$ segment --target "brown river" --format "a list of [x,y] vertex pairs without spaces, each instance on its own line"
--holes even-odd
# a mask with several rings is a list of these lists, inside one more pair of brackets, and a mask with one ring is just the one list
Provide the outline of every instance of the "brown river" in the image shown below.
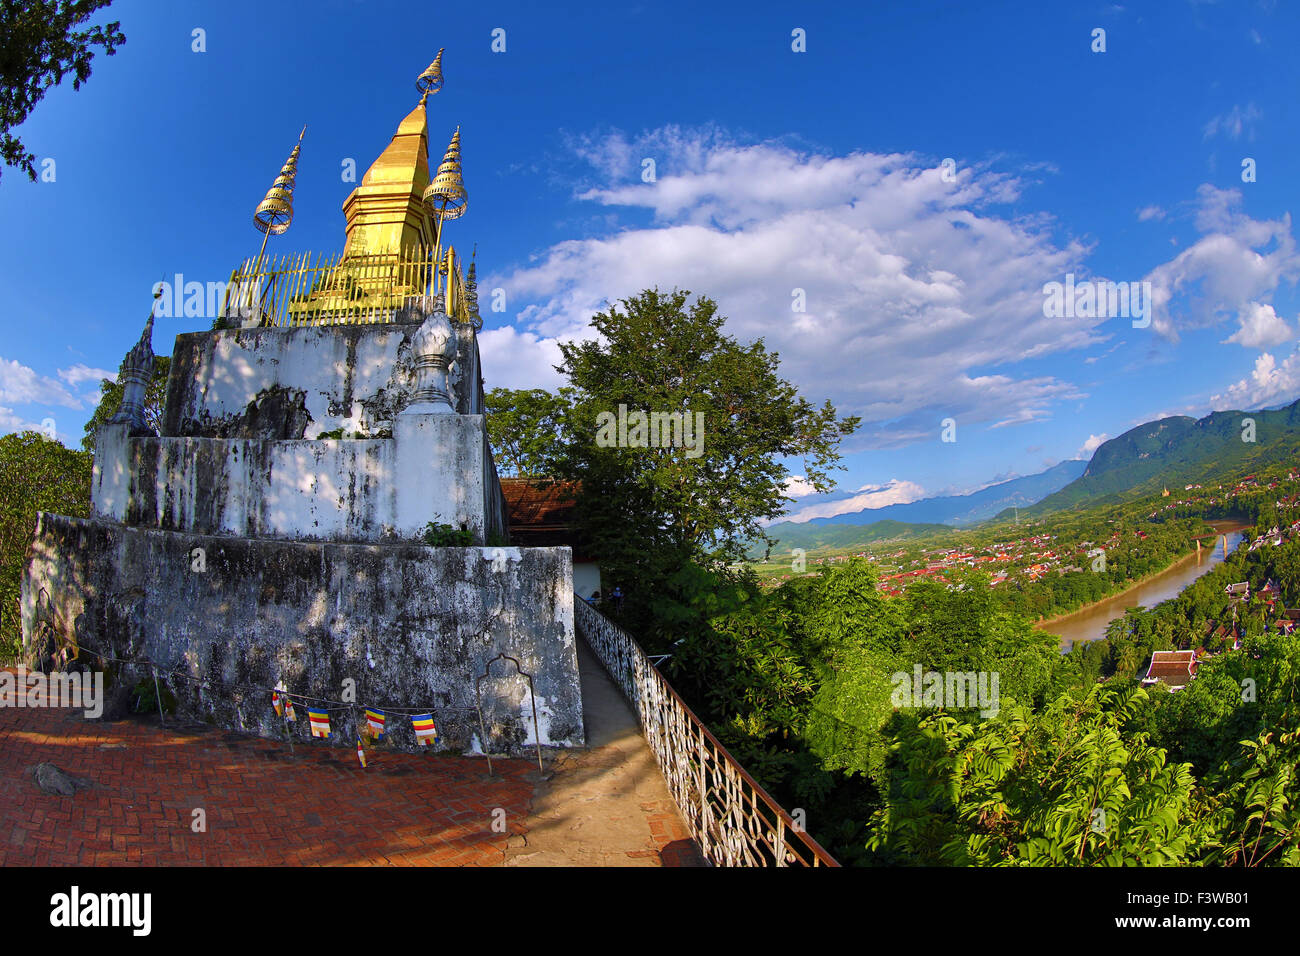
[[1065,616],[1042,621],[1035,625],[1038,629],[1060,637],[1062,650],[1068,650],[1074,642],[1085,642],[1102,638],[1110,621],[1123,615],[1128,608],[1139,606],[1149,608],[1178,595],[1183,589],[1224,560],[1226,538],[1226,552],[1230,554],[1243,539],[1242,531],[1247,525],[1229,520],[1214,520],[1206,522],[1221,534],[1219,538],[1202,542],[1202,550],[1179,561],[1163,572],[1147,579],[1130,589]]

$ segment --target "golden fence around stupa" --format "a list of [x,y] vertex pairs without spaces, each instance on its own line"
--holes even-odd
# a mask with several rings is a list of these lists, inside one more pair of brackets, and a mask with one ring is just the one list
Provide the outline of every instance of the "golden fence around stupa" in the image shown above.
[[445,293],[446,314],[459,321],[466,321],[462,281],[450,250],[436,262],[433,248],[415,246],[397,252],[323,255],[308,252],[266,257],[259,263],[249,258],[232,272],[222,313],[228,321],[267,327],[397,322],[400,313],[421,298]]

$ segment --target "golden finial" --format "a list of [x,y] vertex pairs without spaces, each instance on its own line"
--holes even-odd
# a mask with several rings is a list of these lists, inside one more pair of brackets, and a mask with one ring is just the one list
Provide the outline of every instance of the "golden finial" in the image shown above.
[[443,77],[441,63],[444,50],[440,49],[431,65],[417,78],[416,87],[422,94],[421,103],[422,107],[429,95],[439,93],[443,85]]
[[272,186],[255,210],[254,225],[264,235],[253,274],[259,274],[269,236],[282,234],[290,227],[293,216],[293,193],[301,144],[306,128],[305,124],[298,140]]
[[255,211],[254,222],[256,228],[264,233],[278,235],[284,233],[290,226],[293,215],[292,203],[298,162],[302,140],[306,127],[304,126],[298,141],[285,163],[279,175]]
[[423,194],[423,201],[431,207],[440,221],[456,219],[463,215],[467,207],[467,194],[462,176],[460,149],[460,129],[458,125],[434,178]]

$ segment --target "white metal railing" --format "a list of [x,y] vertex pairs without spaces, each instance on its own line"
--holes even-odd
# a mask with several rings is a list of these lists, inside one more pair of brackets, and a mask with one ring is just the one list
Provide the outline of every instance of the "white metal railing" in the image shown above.
[[630,702],[677,806],[708,862],[721,866],[839,866],[835,859],[798,825],[735,760],[662,677],[633,638],[575,594],[574,624]]

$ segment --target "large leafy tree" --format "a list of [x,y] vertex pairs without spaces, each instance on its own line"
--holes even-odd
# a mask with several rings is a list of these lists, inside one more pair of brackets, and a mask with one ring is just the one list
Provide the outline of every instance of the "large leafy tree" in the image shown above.
[[[93,414],[84,426],[83,449],[92,453],[95,448],[95,437],[99,427],[108,422],[121,406],[124,388],[120,374],[116,382],[106,379],[101,381],[101,398]],[[156,356],[153,375],[146,389],[144,411],[146,424],[156,430],[160,429],[165,402],[167,381],[170,367],[170,356]]]
[[[741,560],[749,540],[766,539],[761,522],[777,517],[790,500],[784,495],[788,459],[801,459],[805,478],[821,492],[835,487],[828,473],[838,465],[837,443],[855,429],[860,419],[838,417],[830,402],[816,408],[779,374],[779,356],[766,350],[762,339],[745,345],[726,335],[715,303],[703,295],[689,303],[690,292],[651,289],[593,316],[594,339],[560,344],[563,360],[557,369],[570,379],[569,443],[559,476],[582,481],[580,521],[614,583],[648,585],[662,580],[685,563]],[[621,412],[679,413],[704,426],[689,444],[679,434],[669,447],[611,447],[599,441],[601,424]]]
[[557,394],[541,389],[515,390],[495,387],[486,394],[487,427],[498,470],[502,476],[525,477],[549,477],[555,473],[557,459],[567,442],[565,431],[569,404],[566,388]]
[[89,513],[92,457],[87,453],[70,449],[33,431],[0,436],[0,487],[5,491],[0,497],[0,646],[0,657],[14,654],[20,639],[19,612],[19,589],[27,549],[32,540],[38,510],[84,518]]
[[78,90],[90,75],[95,46],[102,47],[106,54],[114,55],[117,46],[125,42],[117,21],[76,30],[98,10],[109,5],[112,0],[0,0],[0,161],[24,170],[32,181],[36,180],[35,157],[11,131],[24,122],[48,89],[59,84],[68,73],[73,74],[73,88]]

